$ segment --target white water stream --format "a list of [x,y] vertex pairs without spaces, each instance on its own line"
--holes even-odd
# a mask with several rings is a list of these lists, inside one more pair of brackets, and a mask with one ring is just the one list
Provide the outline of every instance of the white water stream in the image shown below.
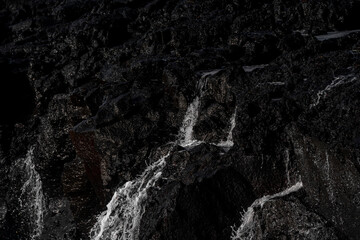
[[96,224],[91,230],[90,237],[95,240],[105,239],[110,240],[115,240],[119,239],[123,240],[128,239],[137,239],[139,233],[140,221],[145,209],[143,204],[147,198],[147,192],[149,188],[154,187],[159,178],[161,177],[163,169],[166,163],[165,159],[169,156],[169,152],[158,160],[146,168],[142,175],[135,179],[126,183],[115,192],[111,200],[107,205],[107,210],[100,215]]
[[234,146],[233,137],[233,131],[236,125],[236,113],[237,109],[235,107],[235,110],[230,120],[230,127],[226,141],[222,141],[219,143],[215,144],[216,146],[221,147],[225,149],[229,149]]
[[199,82],[197,88],[199,92],[199,96],[196,96],[192,103],[189,105],[184,118],[182,126],[180,129],[179,134],[179,145],[183,147],[190,148],[194,147],[204,142],[194,139],[193,134],[193,129],[197,121],[201,104],[201,99],[204,94],[207,83],[207,77],[210,76],[217,74],[220,70],[215,70],[207,72],[203,73]]
[[310,108],[312,108],[316,106],[320,103],[320,100],[326,98],[328,93],[333,90],[333,89],[342,85],[350,83],[357,80],[357,77],[352,74],[347,74],[349,75],[342,75],[335,77],[331,83],[322,90],[321,90],[317,93],[315,101],[310,105]]
[[33,160],[33,148],[30,148],[25,158],[19,159],[17,162],[17,166],[19,166],[22,174],[25,179],[25,181],[21,188],[21,193],[19,198],[21,211],[25,212],[29,217],[30,221],[26,223],[32,230],[29,237],[32,240],[40,239],[44,226],[44,222],[43,217],[45,208],[44,205],[44,197],[42,187],[42,182],[39,174],[36,170]]
[[347,31],[341,31],[329,32],[326,34],[314,36],[320,41],[324,41],[326,40],[339,38],[343,37],[352,33],[359,32],[360,30],[351,30]]
[[252,204],[243,215],[242,218],[242,222],[239,228],[235,230],[233,227],[233,232],[231,238],[231,240],[250,240],[254,239],[255,235],[255,230],[254,228],[256,223],[255,214],[255,208],[259,208],[258,207],[262,208],[266,202],[267,202],[275,198],[283,197],[292,193],[298,191],[303,187],[303,183],[300,181],[294,185],[288,188],[281,192],[271,195],[267,195],[261,198],[255,200]]
[[[179,145],[185,147],[193,147],[203,142],[197,141],[193,136],[193,129],[197,120],[202,97],[205,90],[206,82],[207,77],[215,74],[221,70],[215,70],[213,71],[204,73],[201,78],[198,85],[199,94],[188,107],[178,134],[178,138],[167,153],[158,160],[147,167],[141,175],[135,179],[127,182],[122,186],[116,190],[111,200],[107,205],[107,210],[98,216],[97,221],[89,233],[92,240],[137,240],[139,235],[140,222],[145,209],[145,204],[148,194],[148,190],[156,185],[157,181],[161,178],[163,170],[166,164],[166,160],[174,146]],[[217,145],[229,148],[233,146],[232,133],[235,125],[236,109],[231,121],[231,125],[228,136],[226,141]]]

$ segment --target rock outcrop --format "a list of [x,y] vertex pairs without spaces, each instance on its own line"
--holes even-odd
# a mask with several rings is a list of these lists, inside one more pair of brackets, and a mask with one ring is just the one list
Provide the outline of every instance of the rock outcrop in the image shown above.
[[[50,0],[18,1],[0,0],[0,68],[2,75],[0,84],[0,235],[3,240],[30,239],[115,239],[168,240],[256,239],[358,239],[360,235],[360,146],[360,30],[360,2],[356,0],[293,0],[287,1],[221,0],[150,0]],[[241,228],[250,208],[252,218],[250,228],[244,233]],[[285,194],[278,194],[301,182],[301,189]],[[121,223],[123,233],[110,223],[116,216]],[[277,196],[259,205],[253,204],[265,196]],[[163,157],[164,162],[154,166]]]

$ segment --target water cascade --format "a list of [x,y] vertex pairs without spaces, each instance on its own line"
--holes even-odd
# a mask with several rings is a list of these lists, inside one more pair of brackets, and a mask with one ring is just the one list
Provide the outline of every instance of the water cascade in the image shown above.
[[166,164],[165,160],[170,155],[168,153],[146,168],[142,175],[136,179],[126,183],[115,192],[111,200],[107,205],[107,210],[100,215],[96,224],[91,230],[90,237],[95,240],[105,239],[109,239],[113,240],[118,239],[137,239],[141,217],[145,210],[143,203],[146,201],[148,189],[154,186],[162,174],[162,170]]
[[29,217],[30,221],[28,222],[29,226],[32,230],[30,234],[30,239],[34,240],[39,239],[42,233],[44,226],[43,218],[44,212],[44,197],[42,187],[42,182],[39,174],[36,170],[33,160],[33,148],[30,148],[27,154],[25,159],[22,158],[17,161],[17,166],[19,166],[26,179],[24,183],[21,188],[21,193],[19,199],[20,203],[21,211],[25,212]]
[[275,198],[283,197],[299,190],[303,187],[303,183],[300,181],[294,185],[288,188],[281,192],[271,195],[267,195],[261,198],[255,200],[252,204],[243,215],[242,218],[242,222],[239,228],[237,229],[233,229],[233,233],[231,237],[231,240],[250,240],[254,238],[255,236],[255,230],[254,228],[256,223],[255,214],[255,208],[262,208],[266,202],[267,202]]
[[[156,185],[157,181],[161,178],[162,172],[166,164],[166,160],[174,146],[179,145],[185,147],[193,147],[203,142],[193,138],[193,129],[197,120],[202,97],[205,90],[206,82],[207,77],[215,74],[221,70],[215,70],[203,74],[197,86],[199,93],[188,107],[181,126],[179,132],[177,140],[173,143],[169,151],[158,160],[147,167],[139,177],[131,181],[126,182],[123,186],[116,190],[111,200],[107,205],[107,210],[102,213],[98,216],[97,221],[89,233],[92,240],[133,240],[138,239],[141,218],[145,210],[145,205],[148,194],[148,190]],[[228,136],[226,141],[220,143],[217,145],[228,148],[233,146],[232,136],[232,132],[235,126],[236,109],[231,119],[231,125]]]
[[225,149],[229,149],[234,146],[233,137],[233,131],[236,125],[236,114],[237,108],[235,108],[234,112],[230,120],[230,127],[226,141],[222,141],[219,143],[215,144],[216,146],[221,147]]
[[199,115],[199,111],[201,104],[201,99],[205,91],[205,89],[207,82],[207,77],[210,76],[214,75],[220,71],[221,70],[214,70],[212,71],[206,72],[202,74],[200,81],[198,83],[197,88],[199,92],[199,95],[195,97],[193,101],[189,106],[186,112],[185,117],[183,121],[182,127],[180,128],[179,137],[179,145],[183,147],[187,147],[190,148],[198,145],[204,142],[194,139],[193,134],[193,128],[195,125],[197,121]]

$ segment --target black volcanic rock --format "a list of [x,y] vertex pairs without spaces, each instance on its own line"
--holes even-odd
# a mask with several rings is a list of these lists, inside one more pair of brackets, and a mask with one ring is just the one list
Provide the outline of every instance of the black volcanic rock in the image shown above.
[[[255,239],[357,239],[360,235],[360,130],[359,126],[360,110],[360,2],[356,0],[292,0],[288,1],[216,0],[195,1],[191,0],[102,0],[96,1],[64,0],[0,1],[0,220],[0,238],[6,240],[49,239],[68,240],[89,239],[89,233],[115,192],[126,183],[141,178],[143,172],[169,151],[168,157],[157,181],[147,189],[138,228],[138,240],[164,239],[236,239],[235,233],[244,221],[242,217],[255,200],[281,192],[302,181],[302,190],[276,197],[253,209],[251,230]],[[185,147],[180,140],[185,116],[198,96],[199,100],[196,122],[193,127],[193,139],[201,141]],[[235,126],[230,122],[235,115]]]

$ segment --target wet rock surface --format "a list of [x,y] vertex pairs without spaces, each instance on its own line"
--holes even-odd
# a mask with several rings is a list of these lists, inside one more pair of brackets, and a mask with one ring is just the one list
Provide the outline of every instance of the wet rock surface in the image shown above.
[[[360,37],[359,0],[312,1],[285,1],[217,0],[195,1],[164,0],[144,1],[138,0],[70,1],[58,0],[14,1],[0,0],[0,68],[2,75],[0,87],[0,235],[3,240],[30,239],[89,239],[90,232],[116,190],[138,177],[169,151],[156,182],[146,189],[146,198],[141,204],[142,214],[139,221],[137,239],[236,239],[233,232],[243,224],[242,216],[256,199],[281,192],[300,181],[304,184],[300,191],[269,200],[261,207],[255,208],[252,229],[255,239],[357,239],[360,235],[360,127]],[[179,135],[184,124],[184,116],[198,97],[198,109],[191,134],[193,145],[179,145]],[[230,129],[233,144],[224,147],[219,143],[228,141]],[[24,208],[18,200],[31,204],[42,207]],[[236,116],[234,128],[231,123],[232,116]],[[31,160],[32,164],[21,167]]]
[[256,225],[254,228],[254,239],[343,239],[336,235],[336,231],[331,224],[316,214],[307,210],[307,208],[298,201],[298,200],[288,199],[276,199],[265,204],[261,210],[257,209],[255,217]]

